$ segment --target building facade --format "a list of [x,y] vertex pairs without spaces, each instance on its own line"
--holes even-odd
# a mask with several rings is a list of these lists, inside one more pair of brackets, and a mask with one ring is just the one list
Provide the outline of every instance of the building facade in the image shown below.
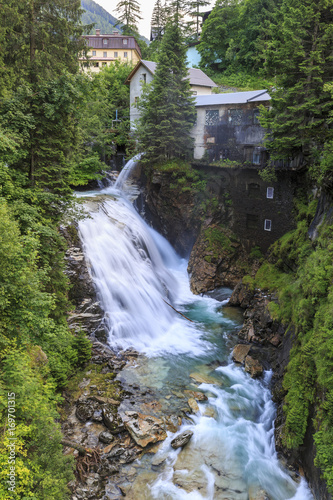
[[141,53],[140,48],[134,36],[128,36],[117,34],[101,34],[99,29],[96,29],[96,35],[84,35],[83,38],[85,39],[87,46],[86,58],[82,57],[80,58],[83,63],[84,69],[88,71],[97,72],[104,67],[114,63],[114,61],[118,60],[123,63],[127,62],[136,65],[141,58]]
[[242,164],[246,163],[250,165],[262,166],[267,160],[263,142],[265,131],[259,124],[259,105],[270,106],[270,97],[266,90],[253,91],[218,94],[207,96],[197,96],[196,101],[197,119],[191,133],[194,140],[194,160],[200,160],[206,154],[210,162],[225,160],[237,161]]
[[[126,80],[125,83],[130,86],[130,114],[131,128],[135,129],[135,121],[140,118],[140,113],[136,106],[136,104],[141,95],[142,89],[142,84],[149,83],[153,80],[156,68],[156,63],[151,61],[141,60],[134,68]],[[194,96],[205,95],[209,95],[212,93],[212,89],[218,86],[200,69],[189,68],[189,78],[192,92]]]

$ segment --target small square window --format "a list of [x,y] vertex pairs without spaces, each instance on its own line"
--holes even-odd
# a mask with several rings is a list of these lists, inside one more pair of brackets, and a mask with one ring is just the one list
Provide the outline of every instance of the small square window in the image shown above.
[[118,58],[118,52],[114,52],[114,58]]
[[92,56],[96,56],[96,50],[93,50],[92,52]]
[[127,58],[128,57],[128,53],[126,52],[124,52],[124,58]]
[[127,39],[123,39],[123,44],[126,45],[128,44],[128,40]]
[[107,45],[108,41],[107,39],[103,39],[103,44],[106,45]]
[[272,187],[268,187],[267,190],[267,198],[269,199],[273,199],[274,197],[274,188]]
[[267,231],[271,231],[272,227],[272,220],[268,219],[265,219],[264,226],[264,230]]

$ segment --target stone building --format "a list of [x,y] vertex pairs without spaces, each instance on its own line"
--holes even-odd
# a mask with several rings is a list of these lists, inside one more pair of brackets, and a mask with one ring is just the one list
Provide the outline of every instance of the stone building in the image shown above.
[[194,139],[194,160],[200,160],[206,154],[210,162],[221,160],[228,160],[257,165],[263,165],[267,159],[263,142],[265,132],[259,122],[259,104],[269,107],[270,97],[266,90],[206,95],[197,95],[196,100],[197,119],[191,133]]

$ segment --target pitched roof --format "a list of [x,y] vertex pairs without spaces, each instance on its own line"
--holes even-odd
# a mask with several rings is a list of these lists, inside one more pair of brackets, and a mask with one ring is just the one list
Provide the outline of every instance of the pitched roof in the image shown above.
[[[218,87],[201,69],[188,68],[190,84],[193,86],[195,85],[199,86],[214,87]],[[140,66],[142,64],[153,76],[155,73],[157,64],[151,61],[141,60],[137,64],[127,78],[125,83],[129,84],[132,78]]]
[[195,98],[195,104],[198,108],[198,106],[220,105],[235,104],[239,104],[251,102],[258,102],[267,101],[271,99],[270,95],[268,94],[267,90],[256,90],[254,91],[249,91],[232,93],[228,93],[207,95],[200,95]]
[[[103,34],[100,35],[84,35],[81,37],[85,39],[88,46],[93,49],[121,49],[126,50],[136,49],[141,56],[140,49],[136,40],[133,36]],[[106,43],[103,41],[106,40]]]

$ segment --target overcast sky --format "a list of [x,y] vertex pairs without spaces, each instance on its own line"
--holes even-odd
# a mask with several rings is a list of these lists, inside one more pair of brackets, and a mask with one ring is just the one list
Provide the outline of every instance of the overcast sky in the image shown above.
[[[139,33],[149,39],[150,39],[150,25],[152,13],[156,0],[139,0],[142,15],[143,19],[138,23]],[[94,0],[108,12],[115,17],[117,17],[116,13],[114,10],[119,0]],[[212,1],[211,6],[216,2]],[[209,9],[209,6],[206,8]]]

